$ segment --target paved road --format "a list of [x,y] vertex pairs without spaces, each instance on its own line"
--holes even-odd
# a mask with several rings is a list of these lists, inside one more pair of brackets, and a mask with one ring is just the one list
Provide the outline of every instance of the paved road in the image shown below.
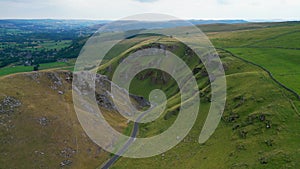
[[103,165],[101,169],[109,169],[109,167],[110,167],[117,161],[120,156],[121,155],[128,149],[130,145],[134,142],[138,132],[138,125],[140,120],[151,110],[153,106],[150,107],[148,111],[146,111],[143,113],[137,118],[135,123],[134,124],[133,130],[131,134],[131,136],[128,140],[124,145],[122,149],[117,153],[107,162],[105,163],[107,164]]

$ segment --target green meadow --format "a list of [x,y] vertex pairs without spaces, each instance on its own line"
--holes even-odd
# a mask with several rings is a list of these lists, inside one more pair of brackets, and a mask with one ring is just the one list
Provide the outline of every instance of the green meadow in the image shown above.
[[[38,64],[40,65],[39,70],[54,69],[73,70],[74,60],[70,60],[72,61],[64,62],[54,62],[50,63]],[[33,71],[33,66],[7,66],[9,67],[0,68],[0,76],[3,76],[18,73],[25,72],[29,72]]]

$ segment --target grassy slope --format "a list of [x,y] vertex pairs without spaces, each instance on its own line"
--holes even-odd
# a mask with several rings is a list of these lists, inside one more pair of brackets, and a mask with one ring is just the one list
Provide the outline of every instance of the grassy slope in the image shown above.
[[248,46],[255,43],[261,42],[267,39],[272,39],[272,38],[284,35],[288,35],[297,31],[300,29],[300,24],[296,24],[287,25],[272,27],[245,30],[235,31],[218,32],[208,33],[208,35],[213,43],[216,47],[224,47],[222,48],[231,47],[239,47]]
[[[13,97],[21,101],[22,105],[12,113],[10,115],[0,114],[0,168],[59,168],[62,161],[68,159],[74,162],[67,168],[76,168],[80,169],[87,168],[95,168],[109,158],[109,154],[105,152],[90,140],[81,127],[78,121],[73,107],[72,100],[71,84],[64,80],[67,75],[63,72],[46,72],[20,74],[1,77],[0,94],[0,101],[6,96]],[[105,116],[117,130],[122,131],[126,128],[126,121],[122,120],[118,114],[106,111]],[[50,86],[56,85],[51,77],[55,74],[62,79],[63,85],[59,86],[57,90],[53,90]],[[70,158],[65,158],[62,152],[65,148],[70,148],[75,151]],[[43,126],[39,124],[39,118],[46,117],[49,121],[47,125]],[[63,95],[58,94],[58,90],[64,91]]]
[[300,82],[299,70],[300,59],[299,57],[300,53],[299,34],[300,24],[295,23],[288,26],[277,27],[271,28],[264,28],[257,30],[252,30],[232,32],[222,32],[214,34],[210,34],[212,41],[217,47],[223,48],[228,50],[234,54],[247,60],[253,62],[262,66],[270,71],[277,80],[298,93],[300,93],[299,80]]
[[227,49],[232,52],[245,59],[259,64],[267,69],[272,72],[273,76],[282,83],[286,85],[288,87],[294,90],[298,93],[300,93],[300,88],[299,84],[300,80],[300,71],[299,67],[300,61],[300,50],[284,49],[257,48],[229,48],[231,49]]
[[[199,145],[197,141],[200,132],[210,104],[204,100],[202,100],[200,114],[194,127],[187,137],[177,146],[163,155],[159,155],[151,158],[143,159],[133,159],[121,158],[112,168],[116,168],[159,168],[266,168],[296,168],[299,164],[300,153],[298,141],[300,135],[299,116],[300,103],[296,98],[273,81],[266,72],[257,67],[244,62],[226,53],[219,51],[222,57],[222,60],[228,69],[226,70],[228,86],[228,99],[223,118],[218,128],[212,138],[204,145]],[[288,35],[299,28],[299,25],[292,24],[291,26],[287,25],[258,29],[232,32],[210,33],[210,36],[217,47],[229,47],[236,46],[241,47],[259,42],[262,43],[265,38],[271,38],[281,33]],[[154,135],[160,133],[173,123],[176,115],[166,120],[162,116],[154,122],[146,125],[141,125],[139,135],[144,136]],[[262,121],[258,119],[262,115],[266,116],[266,120]],[[292,64],[291,69],[297,69],[297,65]],[[287,58],[284,63],[291,64],[291,62]],[[286,57],[293,57],[288,52]],[[266,128],[267,124],[271,125],[270,129]],[[238,118],[231,120],[230,119],[238,115]],[[276,58],[278,62],[284,58]],[[279,66],[278,69],[284,69]],[[293,55],[296,57],[297,53]],[[259,59],[257,62],[261,63]],[[281,63],[278,65],[285,65]]]
[[[167,118],[171,120],[165,121],[157,121],[151,124],[141,124],[141,129],[149,132],[140,132],[138,136],[143,137],[153,135],[163,132],[165,130],[174,122],[175,118],[169,118],[171,117],[175,117],[178,108],[180,104],[180,95],[177,94],[178,90],[177,84],[175,80],[171,78],[165,82],[165,83],[161,81],[162,77],[161,71],[151,70],[147,70],[139,73],[130,83],[130,92],[136,95],[139,95],[148,98],[150,92],[155,89],[159,89],[163,90],[168,98],[169,98],[166,111],[161,115],[161,119]],[[131,39],[123,41],[120,47],[116,46],[115,50],[122,51],[123,44],[126,43],[135,44],[125,51],[119,52],[120,54],[105,64],[99,67],[100,72],[107,75],[111,78],[112,75],[118,64],[121,59],[126,57],[133,51],[137,49],[141,49],[146,48],[152,46],[157,43],[163,44],[173,52],[180,56],[192,70],[196,67],[198,67],[199,60],[197,57],[185,55],[186,53],[186,49],[183,44],[179,43],[173,39],[168,37],[160,37],[154,36],[148,37],[142,36],[135,39]],[[208,79],[205,77],[206,80],[199,82],[199,84],[206,83]],[[168,66],[169,63],[160,63]],[[151,72],[151,75],[147,74],[147,72]],[[110,70],[108,71],[107,67],[110,67]],[[154,130],[153,126],[157,126]],[[201,72],[197,75],[200,76]],[[143,38],[143,41],[139,40]]]
[[[223,118],[213,137],[203,145],[198,144],[198,138],[210,104],[204,97],[201,103],[201,110],[195,125],[187,137],[177,146],[163,155],[145,159],[132,159],[122,158],[111,168],[236,168],[295,168],[299,166],[300,152],[298,143],[300,135],[299,118],[300,103],[291,94],[280,87],[262,70],[244,62],[225,53],[221,53],[222,59],[227,68],[226,72],[228,85],[228,100]],[[86,136],[79,137],[84,134],[78,123],[70,105],[71,96],[69,92],[61,96],[50,89],[48,80],[39,84],[26,76],[18,75],[17,79],[10,76],[2,79],[0,88],[2,96],[7,95],[13,96],[24,102],[20,110],[11,117],[16,128],[8,131],[4,127],[0,134],[14,136],[13,149],[1,146],[1,152],[0,165],[5,164],[4,168],[10,168],[16,165],[24,165],[28,168],[37,168],[42,165],[51,168],[57,168],[63,159],[59,154],[62,148],[68,146],[76,149],[77,145],[72,141],[77,134],[80,152],[74,156],[72,168],[93,168],[108,158],[108,154],[104,153],[95,158],[94,153],[96,148]],[[252,30],[247,30],[232,32],[214,32],[209,34],[216,46],[224,48],[233,47],[248,47],[256,43],[263,43],[265,39],[277,36],[278,32],[289,33],[291,28],[300,29],[297,25],[283,25],[270,28],[256,28]],[[171,116],[166,119],[162,115],[157,121],[141,126],[139,136],[146,136],[154,135],[163,131],[175,120],[176,116]],[[46,116],[53,120],[48,128],[42,128],[35,119],[42,116]],[[135,89],[140,83],[131,85],[134,93],[142,93],[141,87]],[[178,102],[176,99],[170,99],[170,107],[176,107]],[[125,124],[112,122],[120,130],[124,129]],[[37,155],[33,152],[37,150],[45,152],[45,157]],[[110,119],[122,120],[116,115],[110,114]],[[266,116],[266,121],[260,121],[258,117],[262,114]],[[92,148],[93,156],[86,151],[87,146]],[[130,44],[123,44],[124,49],[137,43]],[[202,78],[198,80],[204,86],[206,80]],[[150,85],[145,83],[145,89],[150,90]],[[267,124],[271,125],[270,129],[265,128]],[[229,119],[238,115],[233,121]],[[118,52],[111,55],[117,55],[122,52]],[[20,149],[25,150],[16,154]],[[56,126],[59,130],[53,131]],[[37,161],[29,164],[28,161]],[[8,158],[15,155],[14,159]],[[264,161],[268,164],[260,164]],[[164,87],[163,84],[157,87]],[[139,82],[136,78],[134,82]],[[32,92],[34,88],[37,92]],[[128,129],[124,132],[129,133]],[[116,62],[118,58],[111,63]],[[66,115],[61,116],[64,112]]]
[[[296,168],[299,164],[300,155],[298,141],[300,131],[299,124],[299,115],[292,107],[290,99],[294,97],[290,95],[271,80],[265,72],[253,66],[248,65],[237,59],[228,55],[222,60],[230,67],[227,71],[228,93],[226,109],[224,116],[218,128],[211,139],[204,145],[198,144],[197,140],[203,124],[203,120],[210,105],[205,101],[201,103],[202,108],[200,114],[194,127],[187,137],[177,146],[163,155],[145,159],[133,159],[121,158],[112,168],[140,168],[141,165],[145,168],[248,168]],[[158,121],[149,126],[146,130],[142,128],[140,132],[154,131],[158,131],[171,120],[158,119]],[[227,119],[234,114],[238,114],[239,118],[231,122]],[[261,114],[264,114],[269,122],[257,120]],[[271,129],[266,129],[266,123],[272,123]],[[261,164],[261,160],[266,160],[268,164]],[[237,125],[241,125],[235,130],[231,129]],[[297,109],[299,109],[299,102],[296,101]],[[266,144],[272,141],[272,146]],[[244,138],[243,132],[247,133]]]

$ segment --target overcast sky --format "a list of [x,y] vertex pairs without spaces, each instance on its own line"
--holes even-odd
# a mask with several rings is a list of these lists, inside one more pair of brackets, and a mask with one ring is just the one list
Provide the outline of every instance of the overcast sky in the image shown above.
[[67,19],[99,19],[104,20],[119,19],[130,15],[144,13],[160,13],[172,15],[179,18],[186,19],[244,19],[248,20],[253,19],[270,19],[293,20],[300,20],[300,0],[0,0],[0,18],[34,18]]

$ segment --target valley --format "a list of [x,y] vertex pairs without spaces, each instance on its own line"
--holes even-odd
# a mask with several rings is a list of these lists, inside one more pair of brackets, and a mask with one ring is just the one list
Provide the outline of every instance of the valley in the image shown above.
[[[160,37],[156,35],[142,35],[127,39],[117,44],[105,58],[104,64],[99,66],[98,73],[107,76],[110,81],[113,74],[119,63],[131,53],[140,49],[162,46],[182,58],[193,72],[198,84],[201,102],[199,113],[194,126],[187,136],[176,146],[165,153],[150,158],[136,159],[121,157],[110,167],[114,169],[141,168],[171,168],[236,169],[251,168],[262,169],[297,168],[300,164],[300,149],[299,145],[300,131],[300,101],[297,96],[300,92],[299,84],[300,80],[299,34],[300,22],[284,22],[282,23],[251,23],[198,25],[208,37],[216,49],[221,60],[226,74],[227,88],[227,98],[225,110],[218,128],[209,140],[203,144],[198,143],[199,134],[203,126],[211,104],[210,84],[205,67],[186,46],[170,37]],[[98,147],[86,134],[80,125],[73,107],[72,98],[72,73],[75,62],[74,57],[64,57],[78,54],[87,37],[72,39],[72,43],[62,47],[63,57],[55,57],[55,59],[68,59],[60,62],[39,63],[41,70],[32,72],[32,67],[13,63],[0,69],[0,168],[72,168],[79,169],[99,167],[115,156]],[[137,137],[150,137],[166,131],[176,120],[180,103],[178,88],[175,81],[169,74],[153,69],[148,69],[138,74],[130,84],[130,93],[148,99],[150,92],[154,89],[160,89],[164,91],[168,100],[166,110],[153,122],[138,125]],[[102,91],[108,91],[108,86],[100,86],[100,90],[98,103],[106,119],[116,130],[127,135],[131,135],[134,123],[128,121],[105,103],[111,103],[109,97]]]

